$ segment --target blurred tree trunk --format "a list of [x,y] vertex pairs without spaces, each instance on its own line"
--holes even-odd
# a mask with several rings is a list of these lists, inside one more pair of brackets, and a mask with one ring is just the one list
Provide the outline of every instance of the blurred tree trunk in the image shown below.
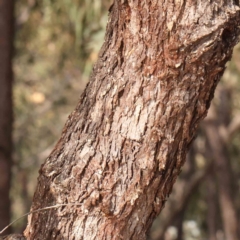
[[[4,227],[9,223],[10,219],[10,202],[9,193],[10,189],[11,169],[11,162],[12,140],[12,120],[13,116],[12,111],[12,82],[13,78],[12,73],[12,60],[13,38],[13,0],[0,0],[0,230]],[[10,232],[10,229],[7,231]]]
[[218,208],[216,196],[216,185],[214,177],[214,172],[212,171],[207,178],[207,196],[206,196],[208,212],[207,210],[207,217],[208,235],[208,239],[211,240],[216,240],[217,226],[216,222],[217,220],[217,210]]
[[[238,227],[237,212],[234,201],[233,188],[234,190],[234,181],[233,172],[231,166],[231,162],[228,156],[230,155],[227,148],[227,144],[224,140],[224,138],[221,134],[221,128],[226,126],[230,123],[228,119],[230,115],[229,111],[231,108],[228,103],[229,103],[228,99],[224,96],[224,92],[221,92],[219,99],[219,109],[212,105],[207,118],[205,122],[205,130],[210,149],[211,149],[211,154],[214,161],[215,174],[216,174],[219,196],[219,201],[221,212],[224,231],[226,239],[230,239],[235,240],[240,239],[240,236],[238,236]],[[221,111],[222,114],[218,116],[217,111]],[[229,134],[226,131],[224,136]]]
[[184,207],[178,215],[176,221],[177,232],[177,236],[176,240],[181,240],[185,239],[183,237],[183,225],[184,217],[186,209]]
[[37,240],[48,239],[112,239],[145,239],[153,220],[161,211],[184,162],[188,148],[194,137],[199,122],[206,114],[216,86],[224,70],[226,61],[230,58],[233,47],[237,41],[239,14],[239,9],[232,0],[219,0],[212,4],[209,0],[195,1],[190,0],[180,1],[161,0],[157,1],[148,0],[144,1],[135,0],[123,1],[115,0],[111,8],[105,41],[89,83],[84,92],[77,107],[69,117],[59,141],[54,149],[41,168],[36,191],[33,199],[32,210],[56,205],[56,208],[38,212],[31,215],[25,233],[27,239]]

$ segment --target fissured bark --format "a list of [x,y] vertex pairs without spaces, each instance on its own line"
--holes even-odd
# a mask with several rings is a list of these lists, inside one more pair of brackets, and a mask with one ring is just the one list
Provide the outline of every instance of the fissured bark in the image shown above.
[[139,240],[146,239],[146,234],[153,220],[161,211],[184,162],[188,148],[193,139],[200,120],[206,115],[216,86],[237,41],[239,17],[239,9],[232,0],[219,0],[212,3],[208,0],[182,0],[176,1],[164,0],[115,0],[111,8],[104,45],[101,50],[98,61],[94,67],[90,81],[81,97],[78,105],[69,117],[59,141],[54,149],[41,168],[37,188],[33,200],[32,211],[57,204],[70,204],[32,214],[29,218],[29,223],[25,233],[26,239],[82,239],[86,240],[93,239],[132,239]]

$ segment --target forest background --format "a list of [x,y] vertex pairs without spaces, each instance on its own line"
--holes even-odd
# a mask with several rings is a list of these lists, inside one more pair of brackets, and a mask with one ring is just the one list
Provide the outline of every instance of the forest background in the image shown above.
[[[68,116],[75,106],[88,80],[93,64],[97,61],[98,52],[104,40],[105,29],[108,17],[107,12],[111,4],[111,0],[22,0],[15,2],[15,31],[13,69],[14,73],[13,99],[14,103],[13,158],[11,195],[12,221],[29,211],[36,184],[39,167],[50,153],[59,137],[64,124]],[[197,138],[191,148],[186,162],[182,172],[174,187],[172,194],[159,218],[155,222],[149,235],[149,239],[156,240],[164,239],[169,240],[173,239],[200,240],[204,239],[217,240],[223,240],[226,232],[233,221],[237,221],[240,227],[240,195],[239,191],[240,183],[240,102],[240,44],[234,50],[232,61],[228,63],[225,73],[218,87],[208,116],[201,126]],[[20,232],[25,228],[27,220],[26,218],[13,225],[12,232]],[[236,214],[236,219],[226,219],[226,213],[232,205]]]

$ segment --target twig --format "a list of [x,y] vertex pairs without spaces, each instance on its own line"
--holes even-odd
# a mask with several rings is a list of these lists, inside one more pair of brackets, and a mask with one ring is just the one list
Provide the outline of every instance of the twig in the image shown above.
[[0,231],[0,235],[1,234],[13,224],[24,217],[29,215],[30,214],[46,210],[60,207],[62,206],[75,205],[79,206],[83,204],[77,203],[68,203],[66,204],[58,204],[51,206],[35,210],[29,212],[16,219],[13,221],[8,225]]

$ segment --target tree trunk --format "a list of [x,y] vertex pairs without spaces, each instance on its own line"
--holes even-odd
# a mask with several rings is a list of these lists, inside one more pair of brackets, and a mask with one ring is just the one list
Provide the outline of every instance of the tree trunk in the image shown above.
[[207,212],[207,219],[208,235],[208,239],[211,240],[218,240],[216,239],[217,225],[216,223],[217,219],[217,208],[216,189],[216,185],[213,171],[212,171],[207,178],[207,189],[206,198],[208,211]]
[[177,235],[177,236],[176,240],[181,240],[185,239],[183,237],[183,225],[184,217],[186,209],[183,208],[179,214],[178,215],[176,219]]
[[89,82],[76,108],[69,117],[59,141],[54,149],[41,168],[37,188],[33,200],[32,211],[57,204],[56,208],[34,213],[29,218],[28,228],[24,231],[27,239],[70,239],[139,239],[146,239],[146,234],[156,216],[161,211],[184,162],[188,148],[194,137],[199,122],[206,114],[216,86],[237,41],[239,14],[239,8],[230,0],[221,0],[212,3],[208,0],[197,1],[187,0],[179,1],[127,0],[123,1],[115,0],[111,8],[105,41]]
[[[10,204],[11,206],[9,195],[10,188],[11,170],[11,163],[12,141],[12,74],[12,57],[13,35],[13,0],[0,0],[0,229],[2,229],[9,223],[10,219]],[[10,232],[10,229],[7,231]]]
[[[231,163],[228,157],[229,156],[226,145],[223,139],[220,134],[221,126],[224,126],[224,122],[220,122],[216,115],[216,108],[211,108],[207,119],[205,122],[205,130],[207,138],[211,151],[212,157],[214,160],[214,166],[218,184],[219,200],[221,211],[223,226],[226,239],[237,240],[240,238],[238,235],[238,224],[236,207],[234,205],[234,201],[233,190],[234,186],[233,173],[231,167]],[[221,110],[223,110],[223,104],[221,104]],[[229,110],[229,106],[225,109]]]
[[151,240],[163,240],[166,231],[169,226],[174,225],[174,220],[178,218],[183,215],[188,205],[190,198],[193,194],[198,188],[199,186],[207,176],[212,167],[211,163],[202,170],[194,171],[194,167],[192,163],[194,159],[195,152],[193,148],[188,152],[192,155],[189,154],[187,160],[180,177],[174,186],[172,194],[167,203],[164,209],[156,221],[153,225],[153,228],[151,232]]

